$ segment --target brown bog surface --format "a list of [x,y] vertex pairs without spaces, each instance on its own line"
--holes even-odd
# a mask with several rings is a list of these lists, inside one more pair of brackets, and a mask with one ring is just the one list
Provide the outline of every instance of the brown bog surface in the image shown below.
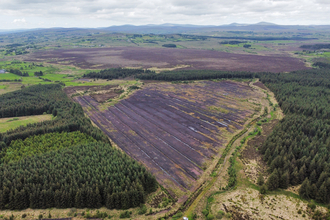
[[251,55],[235,54],[208,50],[186,49],[156,48],[126,47],[114,47],[110,48],[91,48],[69,49],[64,49],[45,51],[38,51],[28,56],[25,61],[38,61],[68,65],[74,65],[81,68],[86,68],[90,69],[97,68],[97,69],[118,67],[135,67],[148,68],[152,67],[163,68],[169,68],[182,65],[190,66],[182,69],[199,69],[222,70],[245,71],[264,72],[262,71],[273,72],[286,72],[296,70],[306,69],[305,63],[296,58],[279,56],[269,56]]
[[246,100],[253,98],[260,98],[260,93],[256,93],[253,89],[246,84],[228,81],[214,82],[209,80],[196,83],[184,84],[158,83],[146,85],[143,89],[139,90],[129,97],[102,111],[99,103],[90,96],[77,96],[73,98],[82,105],[86,113],[97,126],[102,130],[124,151],[129,155],[142,163],[156,176],[157,180],[173,194],[181,196],[190,191],[194,190],[205,169],[209,166],[214,156],[221,154],[221,150],[233,133],[242,128],[246,119],[254,113],[256,106]]

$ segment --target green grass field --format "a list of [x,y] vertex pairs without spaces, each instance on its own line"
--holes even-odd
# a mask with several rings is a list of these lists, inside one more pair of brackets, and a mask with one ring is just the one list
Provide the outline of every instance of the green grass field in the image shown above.
[[0,80],[17,80],[21,79],[21,77],[11,73],[3,73],[5,74],[0,74]]
[[6,118],[0,118],[0,133],[6,132],[7,131],[11,129],[14,129],[20,126],[24,126],[30,123],[34,123],[44,121],[53,119],[51,114],[44,114],[46,115],[27,116],[22,117]]
[[6,61],[0,62],[0,69],[5,69],[9,72],[10,69],[17,69],[23,72],[28,72],[30,76],[34,76],[34,72],[38,72],[41,71],[45,73],[45,74],[58,72],[60,70],[50,65],[48,66],[43,66],[43,64],[34,63],[30,62],[25,62],[14,60],[12,61]]
[[[75,80],[82,76],[82,75],[91,71],[92,70],[88,70],[80,69],[75,67],[62,65],[52,65],[40,63],[24,62],[18,61],[12,60],[14,61],[4,61],[0,62],[0,69],[6,69],[8,73],[9,69],[15,69],[19,70],[24,73],[25,72],[29,73],[29,77],[23,77],[10,73],[0,74],[0,80],[7,80],[15,82],[15,80],[22,80],[20,81],[23,85],[28,86],[38,84],[47,84],[59,82],[62,82],[69,86],[90,85],[97,85],[101,84],[103,85],[107,83],[101,82],[103,83],[97,82],[93,83],[88,81],[85,85],[84,82],[75,82]],[[39,72],[42,71],[44,75],[40,78],[33,75],[35,72]],[[0,81],[1,90],[6,90],[7,87]],[[1,91],[0,94],[4,93],[4,91]],[[92,71],[97,71],[96,69]]]

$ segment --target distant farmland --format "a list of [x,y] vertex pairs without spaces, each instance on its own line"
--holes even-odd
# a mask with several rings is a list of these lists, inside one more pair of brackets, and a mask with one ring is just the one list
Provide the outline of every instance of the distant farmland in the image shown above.
[[99,103],[90,96],[79,96],[74,98],[80,103],[93,122],[103,130],[122,150],[148,167],[151,172],[155,175],[158,181],[168,189],[176,194],[178,191],[185,192],[194,188],[196,182],[212,160],[213,156],[217,155],[227,141],[227,137],[242,127],[246,118],[254,114],[256,106],[246,100],[260,95],[256,93],[246,84],[226,81],[218,82],[205,81],[197,83],[185,84],[173,84],[167,83],[147,85],[145,89],[138,91],[129,98],[121,101],[103,111],[99,110]]

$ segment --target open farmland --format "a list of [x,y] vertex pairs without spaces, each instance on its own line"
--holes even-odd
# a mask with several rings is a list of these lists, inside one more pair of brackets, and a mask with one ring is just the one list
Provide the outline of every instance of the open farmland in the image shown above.
[[28,56],[25,60],[36,62],[46,62],[54,64],[73,65],[80,68],[91,69],[95,68],[98,69],[118,67],[125,67],[148,68],[154,67],[161,68],[168,68],[182,66],[182,69],[198,69],[221,70],[265,72],[285,72],[304,69],[307,68],[302,60],[295,58],[280,55],[268,56],[236,54],[209,50],[187,49],[153,48],[127,47],[112,47],[110,48],[91,48],[69,49],[65,49],[42,51],[38,51]]
[[154,84],[147,84],[144,89],[137,91],[130,97],[102,111],[98,102],[90,96],[77,96],[73,98],[82,105],[85,111],[95,124],[101,128],[122,150],[148,167],[150,171],[154,174],[159,182],[175,195],[180,196],[196,189],[196,184],[203,174],[204,170],[209,167],[214,157],[219,155],[225,144],[234,132],[242,128],[247,118],[251,116],[257,109],[257,105],[251,103],[262,96],[246,84],[228,81],[213,82],[209,81],[197,82],[199,83],[181,84],[160,83]]

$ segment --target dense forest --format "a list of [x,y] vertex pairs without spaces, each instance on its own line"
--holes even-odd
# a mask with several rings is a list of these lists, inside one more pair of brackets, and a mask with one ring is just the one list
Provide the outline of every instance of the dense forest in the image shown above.
[[162,47],[172,48],[176,48],[177,47],[176,44],[163,44]]
[[157,189],[157,183],[154,177],[143,167],[125,154],[105,143],[98,142],[63,149],[29,157],[6,164],[0,165],[0,209],[52,208],[50,207],[65,208],[71,207],[82,208],[98,208],[105,206],[108,208],[126,209],[132,207],[136,207],[145,202],[145,195]]
[[233,40],[229,41],[223,41],[218,43],[221,44],[226,44],[235,45],[243,43],[247,43],[249,41],[242,41]]
[[198,80],[214,79],[229,78],[254,78],[257,74],[250,72],[227,71],[205,70],[183,70],[171,71],[156,73],[154,71],[139,69],[131,69],[117,68],[115,69],[106,69],[99,72],[92,72],[84,75],[84,77],[105,79],[109,79],[109,80],[113,79],[124,78],[129,76],[133,76],[136,78],[143,80],[152,80],[173,81]]
[[142,80],[152,80],[173,81],[197,80],[215,79],[228,78],[254,78],[256,74],[249,72],[242,72],[226,71],[204,70],[177,70],[179,71],[164,72],[157,74],[156,73],[144,74],[136,75],[136,78],[138,78]]
[[78,104],[71,101],[62,90],[61,85],[57,84],[51,84],[47,85],[36,85],[13,92],[4,94],[0,96],[0,118],[7,117],[25,116],[42,114],[45,112],[51,114],[55,117],[53,120],[36,123],[10,130],[5,133],[0,133],[0,150],[5,147],[10,145],[12,140],[20,139],[24,139],[31,136],[36,135],[55,132],[66,132],[79,131],[89,135],[99,141],[109,143],[108,138],[98,129],[92,126],[90,119],[85,117],[82,107]]
[[134,76],[138,74],[151,73],[155,73],[154,71],[139,69],[135,69],[117,68],[113,68],[109,69],[102,70],[99,72],[91,72],[87,74],[84,74],[84,77],[94,78],[105,79],[110,79],[108,80],[123,78],[131,76]]
[[24,140],[20,139],[12,141],[11,144],[0,152],[0,157],[4,163],[8,163],[10,161],[19,160],[25,157],[43,153],[73,146],[80,144],[95,142],[95,139],[87,135],[82,133],[79,130],[74,132],[64,132],[58,133],[58,132],[39,135],[30,136]]
[[300,46],[300,48],[314,50],[326,49],[330,49],[330,44],[313,44],[309,45],[304,45]]
[[329,63],[321,62],[317,62],[313,64],[314,67],[325,68],[329,68],[330,70],[330,64]]
[[272,174],[269,178],[268,182],[268,186],[271,190],[278,188],[286,188],[290,185],[297,185],[303,183],[299,192],[301,196],[307,199],[314,199],[323,203],[330,203],[330,103],[330,69],[309,70],[288,73],[270,74],[263,74],[261,77],[262,82],[273,91],[279,104],[286,116],[275,128],[262,147],[261,150]]

